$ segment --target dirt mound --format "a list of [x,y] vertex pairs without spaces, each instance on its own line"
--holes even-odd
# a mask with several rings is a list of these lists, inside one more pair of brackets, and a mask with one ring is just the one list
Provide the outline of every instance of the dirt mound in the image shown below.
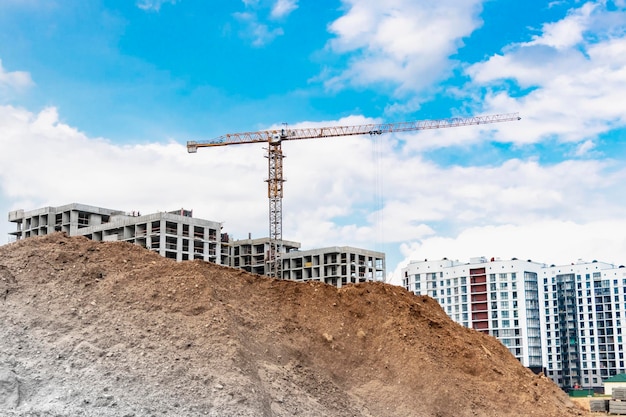
[[415,296],[399,287],[373,282],[338,289],[323,284],[279,281],[199,261],[177,263],[131,244],[94,242],[57,234],[24,240],[0,248],[0,410],[8,416],[150,416],[173,415],[196,416],[497,416],[572,416],[582,414],[552,382],[523,368],[498,341],[453,323],[433,299]]

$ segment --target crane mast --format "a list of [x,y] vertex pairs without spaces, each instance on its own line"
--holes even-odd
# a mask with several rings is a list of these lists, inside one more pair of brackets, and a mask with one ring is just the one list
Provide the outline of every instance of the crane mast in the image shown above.
[[281,279],[281,264],[280,257],[282,238],[282,210],[283,188],[284,179],[283,174],[283,162],[284,156],[282,152],[281,139],[268,142],[267,154],[268,162],[268,178],[266,181],[268,185],[269,211],[269,232],[270,246],[268,255],[266,261],[268,264],[269,275]]
[[229,133],[208,141],[187,141],[187,149],[189,153],[196,153],[198,148],[255,143],[267,143],[268,175],[269,221],[269,230],[270,248],[266,261],[268,267],[269,275],[278,278],[282,278],[281,252],[282,236],[282,206],[284,177],[283,176],[283,161],[284,157],[281,144],[286,140],[294,140],[363,135],[378,135],[386,133],[404,132],[485,124],[503,122],[516,121],[521,119],[518,113],[503,114],[430,120],[423,120],[408,122],[356,125],[290,129],[285,126],[281,129],[261,131],[236,133]]

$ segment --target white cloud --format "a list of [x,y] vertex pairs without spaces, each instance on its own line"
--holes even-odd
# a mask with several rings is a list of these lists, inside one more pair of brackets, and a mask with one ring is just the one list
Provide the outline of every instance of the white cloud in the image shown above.
[[25,88],[30,87],[34,84],[29,73],[21,71],[14,71],[10,72],[5,69],[2,64],[2,60],[0,60],[0,94],[9,90],[21,90]]
[[482,256],[509,259],[513,258],[526,259],[548,264],[565,265],[581,259],[588,261],[597,260],[620,265],[626,263],[626,235],[619,232],[626,229],[626,220],[618,218],[579,223],[554,219],[523,224],[506,224],[495,226],[471,227],[452,237],[435,236],[403,245],[402,249],[405,259],[394,271],[394,283],[400,285],[400,269],[405,266],[409,260],[438,259],[446,258],[467,262],[473,257]]
[[525,45],[546,45],[558,49],[564,49],[573,47],[583,41],[583,34],[588,27],[592,12],[597,8],[597,4],[591,3],[587,3],[579,9],[571,10],[567,17],[557,22],[544,24],[542,30],[542,35],[533,37],[533,40]]
[[329,78],[325,84],[330,88],[342,88],[349,84],[357,86],[367,86],[374,84],[392,85],[399,96],[426,89],[436,80],[445,79],[455,65],[449,59],[462,44],[462,39],[468,36],[483,23],[478,16],[481,9],[482,0],[459,1],[455,0],[444,0],[436,2],[407,0],[394,0],[383,2],[372,0],[342,0],[347,12],[329,26],[329,31],[336,36],[329,42],[329,48],[338,53],[347,54],[351,57],[348,68]]
[[[284,30],[280,27],[272,27],[272,25],[265,23],[264,20],[259,18],[259,9],[266,4],[260,4],[258,0],[242,0],[247,10],[248,11],[233,13],[233,15],[242,25],[242,29],[239,34],[244,38],[251,39],[253,47],[262,47],[268,45],[277,37],[284,35]],[[275,0],[269,12],[269,20],[278,20],[286,17],[298,8],[298,0]]]
[[252,45],[256,47],[261,47],[270,43],[277,37],[284,34],[282,28],[275,28],[271,29],[268,25],[259,22],[257,18],[256,14],[248,12],[233,13],[233,15],[237,20],[243,24],[244,29],[241,33],[243,37],[252,39]]
[[291,13],[298,8],[298,0],[276,0],[276,1],[271,11],[271,18],[278,19],[283,18],[287,16]]
[[[504,127],[496,137],[501,140],[523,143],[532,143],[554,137],[561,141],[582,142],[615,128],[626,125],[626,66],[626,13],[622,11],[609,12],[599,3],[587,3],[579,9],[573,10],[561,21],[544,25],[542,34],[537,36],[530,42],[511,45],[501,54],[495,55],[483,62],[468,66],[467,71],[477,92],[487,88],[484,98],[484,112],[520,112],[524,121],[515,127],[516,133],[511,132],[512,126]],[[502,80],[512,80],[527,92],[509,94]]]
[[141,9],[147,11],[153,11],[158,12],[163,4],[170,4],[175,5],[179,0],[137,0],[136,5]]
[[594,141],[590,140],[587,140],[579,145],[576,150],[575,153],[576,156],[584,156],[588,154],[594,149],[595,145]]

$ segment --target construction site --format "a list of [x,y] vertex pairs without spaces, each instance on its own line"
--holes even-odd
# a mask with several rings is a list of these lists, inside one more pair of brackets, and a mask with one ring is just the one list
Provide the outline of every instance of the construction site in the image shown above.
[[626,0],[523,2],[490,1],[254,0],[228,1],[158,0],[102,1],[0,0],[0,244],[0,417],[573,417],[626,416],[626,83]]
[[588,408],[573,401],[552,380],[523,366],[498,339],[454,322],[433,298],[413,294],[404,288],[385,284],[384,253],[342,246],[302,251],[299,243],[282,239],[283,175],[281,141],[431,129],[520,120],[517,114],[409,123],[227,134],[211,142],[188,142],[189,152],[206,147],[267,141],[268,157],[269,238],[230,241],[218,222],[195,219],[188,210],[143,215],[77,204],[9,212],[9,220],[17,225],[13,243],[0,247],[0,290],[3,322],[0,332],[0,406],[6,416],[146,416],[169,415],[202,416],[391,416],[490,417],[530,415],[552,417],[589,415]]

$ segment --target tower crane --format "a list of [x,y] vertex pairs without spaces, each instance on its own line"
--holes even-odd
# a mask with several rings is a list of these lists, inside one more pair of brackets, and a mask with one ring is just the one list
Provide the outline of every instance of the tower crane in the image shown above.
[[229,133],[207,141],[187,141],[187,149],[189,153],[196,153],[198,148],[255,143],[267,143],[268,175],[269,219],[269,229],[270,249],[266,261],[269,267],[269,275],[281,279],[281,271],[282,211],[283,185],[285,181],[283,174],[283,161],[284,157],[281,146],[282,141],[362,135],[380,135],[386,133],[415,131],[514,121],[521,119],[518,113],[452,118],[433,120],[423,120],[408,122],[354,125],[355,126],[339,126],[291,129],[285,126],[281,129],[251,132]]

